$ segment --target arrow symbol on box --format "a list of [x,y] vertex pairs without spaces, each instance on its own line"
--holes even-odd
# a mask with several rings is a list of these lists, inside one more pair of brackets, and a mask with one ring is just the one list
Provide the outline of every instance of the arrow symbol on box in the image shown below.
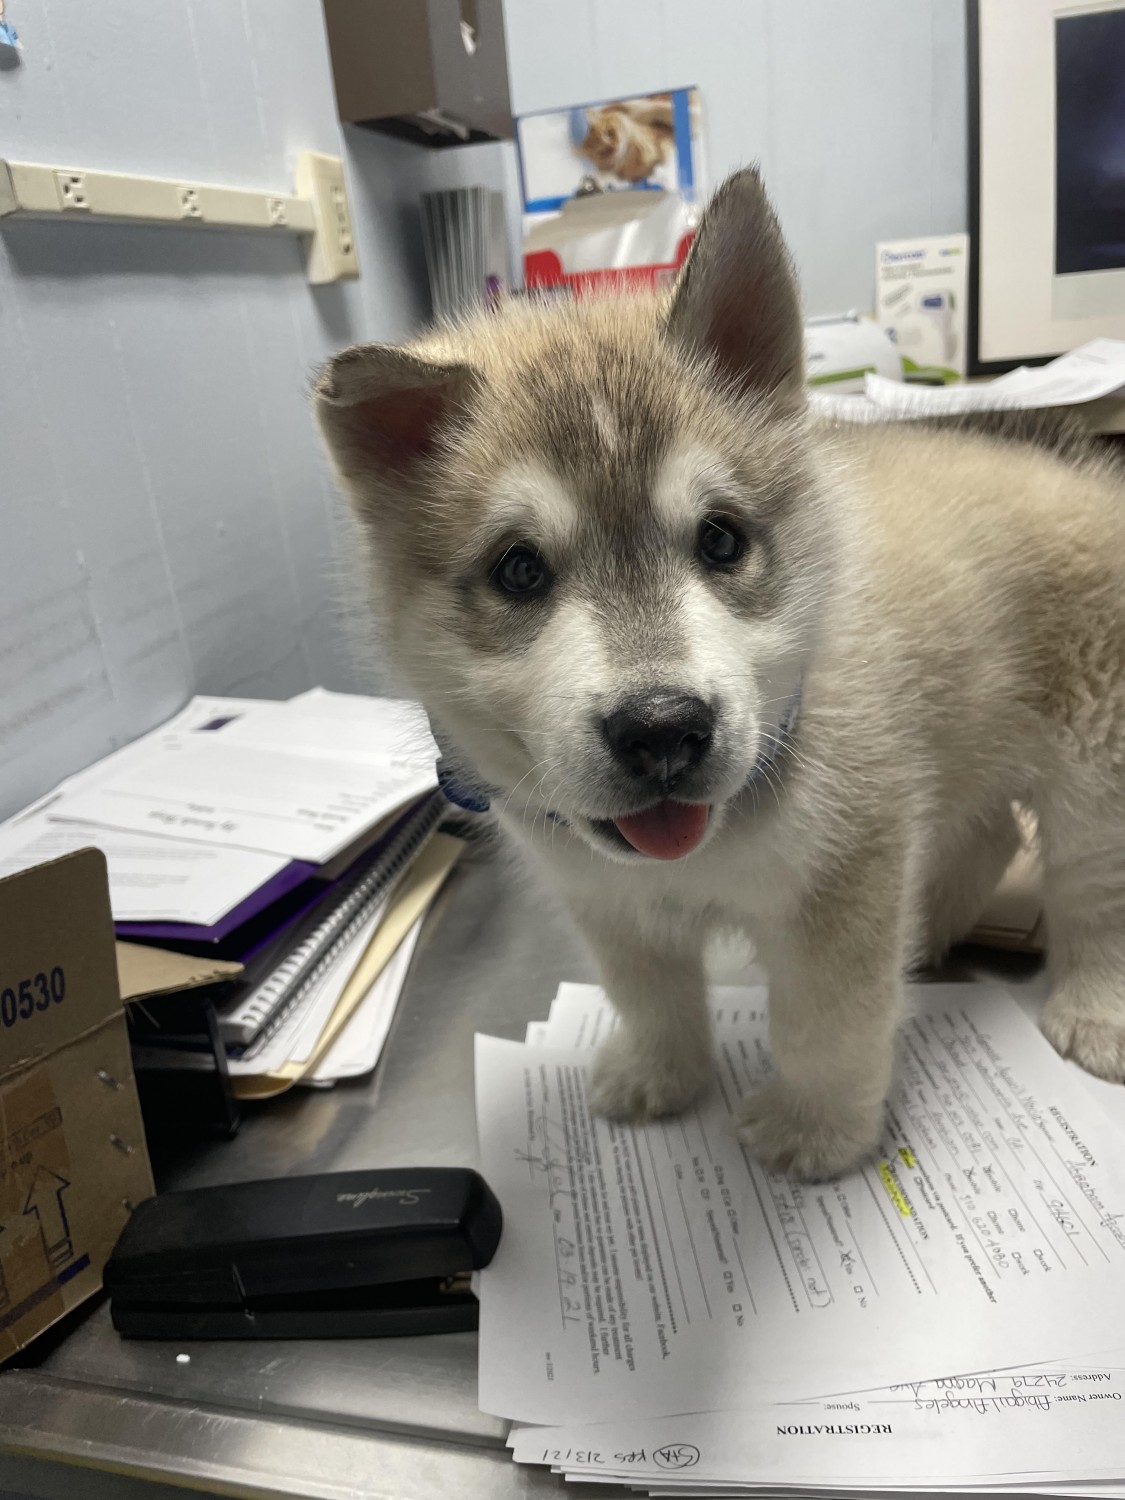
[[46,1257],[52,1268],[57,1269],[74,1255],[67,1216],[63,1203],[63,1194],[70,1185],[69,1181],[47,1168],[40,1166],[36,1172],[22,1210],[23,1215],[36,1214]]

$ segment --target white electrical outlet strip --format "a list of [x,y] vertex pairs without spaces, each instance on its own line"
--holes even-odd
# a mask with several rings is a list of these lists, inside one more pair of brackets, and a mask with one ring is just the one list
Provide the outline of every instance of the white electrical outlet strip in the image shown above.
[[189,228],[201,227],[252,230],[309,236],[308,273],[310,283],[321,284],[359,275],[341,160],[320,153],[302,152],[298,157],[296,194],[275,194],[204,183],[0,160],[0,220],[6,216],[171,224]]

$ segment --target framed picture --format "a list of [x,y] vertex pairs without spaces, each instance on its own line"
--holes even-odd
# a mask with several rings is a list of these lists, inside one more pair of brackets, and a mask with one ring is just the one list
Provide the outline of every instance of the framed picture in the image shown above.
[[649,95],[632,97],[525,115],[517,118],[517,144],[524,212],[529,215],[556,212],[583,190],[593,185],[603,190],[642,189],[677,192],[686,202],[694,202],[701,176],[700,151],[700,104],[697,89],[682,88]]
[[969,374],[1000,373],[1022,364],[1042,363],[1097,336],[1125,338],[1125,0],[968,0],[970,203],[972,245],[969,298]]

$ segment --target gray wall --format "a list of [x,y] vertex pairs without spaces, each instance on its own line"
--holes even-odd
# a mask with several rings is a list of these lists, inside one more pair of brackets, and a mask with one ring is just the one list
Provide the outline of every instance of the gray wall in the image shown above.
[[305,280],[299,243],[234,234],[62,223],[11,223],[0,232],[0,813],[8,813],[64,775],[164,719],[194,691],[283,696],[318,682],[345,689],[377,681],[377,674],[355,664],[338,618],[337,579],[345,565],[333,498],[305,405],[308,374],[332,349],[360,338],[400,338],[427,310],[415,206],[422,150],[354,130],[341,139],[318,0],[112,0],[46,0],[10,11],[25,45],[21,66],[0,72],[0,155],[257,187],[291,186],[297,152],[304,147],[346,156],[362,279],[313,291]]
[[[311,148],[345,155],[363,277],[358,283],[314,290],[305,283],[298,244],[236,235],[70,224],[15,224],[0,233],[0,816],[168,715],[194,691],[284,696],[318,681],[341,688],[378,687],[378,666],[340,623],[340,580],[348,574],[348,548],[304,404],[308,374],[329,351],[355,339],[398,339],[427,312],[416,207],[419,189],[478,179],[514,192],[511,148],[492,146],[441,156],[338,125],[318,0],[44,1],[13,16],[26,44],[20,67],[0,71],[0,155],[265,187],[291,184],[297,150]],[[702,89],[711,181],[748,159],[761,162],[796,252],[810,313],[870,305],[874,240],[965,227],[963,0],[710,0],[505,0],[514,106],[520,112],[691,82]]]
[[872,306],[874,243],[879,239],[963,230],[967,226],[964,0],[560,0],[504,0],[514,109],[520,113],[680,85],[698,85],[702,94],[711,183],[741,164],[759,161],[794,250],[810,315]]

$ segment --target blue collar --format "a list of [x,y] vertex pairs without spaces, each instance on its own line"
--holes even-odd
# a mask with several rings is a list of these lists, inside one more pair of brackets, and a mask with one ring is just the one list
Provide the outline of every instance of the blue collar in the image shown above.
[[[463,810],[476,814],[482,814],[488,812],[493,802],[504,796],[503,789],[489,786],[482,783],[471,784],[455,777],[453,773],[438,766],[439,786],[447,801]],[[566,820],[556,813],[549,811],[546,816],[550,820],[566,828]]]
[[483,785],[475,786],[459,779],[450,771],[439,764],[438,775],[440,788],[448,802],[464,810],[474,813],[481,814],[488,811],[494,798],[500,795],[499,789],[490,788]]
[[[747,777],[743,790],[754,789],[781,760],[791,747],[802,704],[803,683],[799,682],[788,702],[768,743],[763,745],[758,758]],[[492,802],[503,795],[502,789],[461,780],[448,770],[439,767],[439,785],[448,801],[466,811],[481,814],[489,810]],[[564,827],[567,821],[555,812],[548,812],[547,818]]]

